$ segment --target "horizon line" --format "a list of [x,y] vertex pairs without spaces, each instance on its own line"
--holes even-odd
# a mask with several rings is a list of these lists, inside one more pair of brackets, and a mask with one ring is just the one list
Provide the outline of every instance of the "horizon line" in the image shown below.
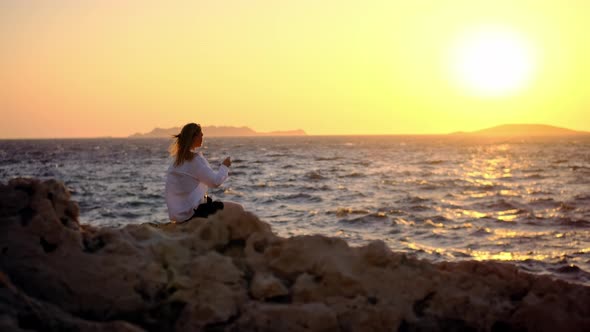
[[[394,134],[388,133],[390,134],[316,134],[294,135],[241,135],[232,136],[234,135],[212,136],[207,135],[204,137],[215,138],[237,138],[242,137],[246,138],[253,137],[314,137],[323,136],[321,137],[330,136],[432,136],[451,135],[454,133],[438,133],[416,134]],[[128,136],[100,136],[78,137],[73,136],[71,137],[16,137],[6,138],[0,137],[0,140],[40,140],[63,139],[166,139],[166,137],[132,137]]]
[[[458,136],[462,135],[469,136],[491,136],[518,137],[527,136],[526,133],[520,135],[516,134],[493,134],[479,133],[500,127],[515,126],[543,126],[571,132],[572,133],[542,134],[527,135],[531,136],[541,137],[546,136],[580,136],[590,135],[590,131],[573,129],[538,123],[534,124],[528,123],[508,123],[471,131],[457,131],[442,133],[382,133],[360,134],[308,134],[305,129],[287,130],[276,130],[269,132],[259,132],[252,130],[257,134],[249,135],[208,135],[205,137],[312,137],[317,136],[326,137],[330,136],[334,137],[339,136],[438,136],[445,135],[449,136],[454,135]],[[144,139],[167,138],[165,137],[142,137],[140,136],[149,134],[149,132],[144,134],[138,133],[132,134],[125,136],[98,136],[78,137],[80,136],[64,137],[55,136],[53,137],[0,137],[0,140],[41,140],[64,139]],[[296,135],[282,134],[272,135],[272,133],[289,132],[294,132],[297,131],[303,131],[304,135]],[[232,126],[211,126],[214,127],[246,128],[252,129],[247,126],[238,127]],[[153,131],[156,129],[167,129],[156,127]],[[132,137],[139,134],[140,137]]]
[[[269,135],[229,136],[204,136],[210,138],[252,138],[271,137],[275,138],[280,137],[290,138],[303,137],[365,137],[392,136],[438,136],[461,137],[488,137],[507,138],[514,137],[518,138],[535,137],[571,137],[590,136],[590,132],[585,132],[581,131],[577,134],[562,134],[532,135],[508,135],[498,134],[494,135],[478,134],[474,134],[467,132],[439,133],[415,134],[318,134],[296,135]],[[118,136],[94,136],[92,137],[32,137],[4,138],[0,137],[0,141],[34,140],[86,140],[109,139],[121,139],[138,140],[161,139],[172,139],[172,137],[140,137]]]

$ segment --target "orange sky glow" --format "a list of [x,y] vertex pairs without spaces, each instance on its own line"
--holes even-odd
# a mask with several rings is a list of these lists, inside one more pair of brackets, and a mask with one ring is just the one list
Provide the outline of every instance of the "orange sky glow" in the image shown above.
[[433,134],[475,130],[507,123],[541,123],[590,132],[590,19],[590,2],[581,0],[529,1],[508,0],[489,1],[467,0],[433,1],[252,0],[230,1],[23,1],[9,0],[0,2],[0,138],[117,137],[196,122],[206,125],[247,126],[258,131],[302,129],[313,135],[378,134]]

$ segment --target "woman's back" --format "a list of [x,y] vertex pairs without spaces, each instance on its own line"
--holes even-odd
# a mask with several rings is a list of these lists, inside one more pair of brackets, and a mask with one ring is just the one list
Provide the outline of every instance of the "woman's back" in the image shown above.
[[207,203],[206,194],[209,187],[218,187],[227,179],[231,162],[229,157],[225,159],[217,171],[213,170],[208,162],[200,152],[197,153],[192,151],[202,145],[203,134],[199,125],[192,123],[184,126],[180,134],[175,136],[177,139],[171,147],[171,153],[174,158],[174,162],[169,167],[167,173],[165,191],[166,202],[170,219],[179,222],[185,221],[191,218],[199,205]]

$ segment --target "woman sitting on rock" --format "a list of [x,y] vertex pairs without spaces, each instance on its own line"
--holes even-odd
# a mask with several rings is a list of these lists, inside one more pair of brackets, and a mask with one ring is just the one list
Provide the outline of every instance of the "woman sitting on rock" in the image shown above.
[[174,136],[176,139],[170,147],[170,153],[174,160],[167,171],[165,194],[166,202],[170,219],[176,222],[185,222],[196,217],[206,217],[224,208],[224,202],[214,201],[206,195],[209,187],[219,187],[228,177],[228,173],[231,163],[230,156],[224,160],[217,171],[213,170],[208,162],[201,153],[194,150],[202,146],[203,134],[200,124],[190,123],[184,126],[179,134]]

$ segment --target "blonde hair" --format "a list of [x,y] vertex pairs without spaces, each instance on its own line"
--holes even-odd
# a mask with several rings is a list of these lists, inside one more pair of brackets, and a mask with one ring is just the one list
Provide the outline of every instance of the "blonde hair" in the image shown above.
[[179,134],[172,136],[175,138],[174,142],[170,145],[169,150],[171,156],[175,158],[174,166],[178,166],[182,165],[185,161],[194,159],[194,153],[191,152],[191,148],[195,137],[201,133],[201,128],[199,124],[193,123],[189,123],[184,126]]

